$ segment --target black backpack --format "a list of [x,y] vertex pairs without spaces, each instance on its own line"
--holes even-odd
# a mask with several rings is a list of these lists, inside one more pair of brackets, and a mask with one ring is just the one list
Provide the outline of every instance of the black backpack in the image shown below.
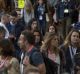
[[[43,57],[46,68],[46,74],[57,74],[57,69],[58,71],[57,65],[58,64],[54,62],[47,57],[46,57],[44,53],[41,53]],[[30,64],[34,65],[31,58],[32,58],[32,55],[36,52],[41,52],[37,49],[33,49],[30,54],[29,60],[30,58]]]

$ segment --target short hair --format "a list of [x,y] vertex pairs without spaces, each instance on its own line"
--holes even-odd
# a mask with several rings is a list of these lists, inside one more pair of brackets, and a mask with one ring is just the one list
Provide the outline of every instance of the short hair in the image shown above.
[[5,32],[6,32],[4,28],[1,26],[0,27],[0,33],[4,33],[5,36]]
[[18,16],[17,12],[14,10],[13,10],[10,15],[16,17]]
[[14,48],[13,44],[12,43],[9,39],[4,39],[0,40],[0,49],[1,47],[0,51],[1,55],[6,56],[13,56]]
[[24,35],[25,39],[29,42],[27,43],[34,45],[35,43],[35,35],[34,37],[33,33],[29,32],[25,30],[26,31],[24,31],[20,34]]
[[8,16],[10,15],[5,13],[1,15],[1,19],[4,19],[6,17],[10,17]]
[[40,74],[40,72],[38,68],[31,65],[27,65],[29,66],[25,67],[24,72],[24,74],[35,73],[39,73]]
[[38,24],[37,20],[34,18],[32,19],[28,22],[28,26],[29,26],[31,30],[31,26],[34,21],[36,21],[37,23],[37,27],[38,25]]

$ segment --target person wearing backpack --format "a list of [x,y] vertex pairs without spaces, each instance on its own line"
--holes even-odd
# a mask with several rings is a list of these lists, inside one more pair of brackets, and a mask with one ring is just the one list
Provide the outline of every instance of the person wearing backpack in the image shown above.
[[[46,74],[46,71],[44,61],[42,56],[40,52],[34,52],[35,49],[36,51],[36,47],[34,45],[35,41],[35,37],[31,32],[27,32],[26,30],[22,32],[19,39],[18,43],[21,49],[24,49],[22,50],[26,52],[24,52],[24,57],[22,61],[23,66],[23,70],[24,70],[27,65],[30,64],[38,68],[41,74]],[[25,72],[23,71],[23,73],[22,74]]]

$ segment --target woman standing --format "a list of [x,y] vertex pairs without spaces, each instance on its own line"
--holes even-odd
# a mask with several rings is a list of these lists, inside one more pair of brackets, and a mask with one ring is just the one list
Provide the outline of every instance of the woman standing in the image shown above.
[[[73,59],[76,58],[74,56],[79,53],[80,53],[80,48],[79,43],[80,39],[79,41],[80,37],[80,34],[78,30],[72,29],[74,30],[70,30],[72,31],[68,33],[70,34],[68,34],[64,43],[63,49],[64,47],[65,51],[64,49],[65,53],[66,61],[66,72],[69,74],[77,74],[76,70],[77,72],[79,67],[80,69],[80,63],[79,65],[78,60]],[[78,65],[78,69],[77,67]]]
[[36,18],[39,24],[39,28],[43,36],[45,34],[46,28],[46,19],[47,7],[45,2],[43,1],[45,0],[37,0],[37,2],[34,7],[35,18]]
[[32,4],[30,0],[25,0],[25,4],[24,8],[21,12],[21,13],[26,25],[29,26],[26,24],[28,24],[30,20],[34,18],[34,10]]
[[[57,63],[57,67],[58,67],[57,74],[60,74],[60,66],[63,60],[63,58],[62,58],[63,57],[63,54],[59,54],[62,53],[61,50],[58,47],[59,46],[59,39],[57,34],[54,34],[54,33],[49,33],[49,34],[47,34],[46,38],[44,40],[42,46],[41,46],[41,51],[46,54],[45,54],[50,60],[52,60],[53,62]],[[62,56],[62,57],[61,57]]]

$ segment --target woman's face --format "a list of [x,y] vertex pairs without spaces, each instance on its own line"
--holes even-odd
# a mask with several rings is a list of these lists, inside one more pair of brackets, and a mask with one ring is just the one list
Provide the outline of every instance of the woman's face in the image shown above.
[[40,41],[40,36],[39,32],[34,32],[35,39],[35,43],[39,43]]
[[38,0],[38,3],[41,4],[43,3],[43,0]]
[[55,27],[54,26],[50,26],[49,28],[49,32],[54,33],[55,33]]
[[79,33],[77,32],[73,32],[71,36],[71,43],[78,43],[79,41]]
[[51,41],[51,46],[58,47],[59,41],[59,40],[58,36],[54,36],[52,40]]
[[34,30],[37,26],[37,21],[33,21],[32,25],[31,26],[32,29]]

